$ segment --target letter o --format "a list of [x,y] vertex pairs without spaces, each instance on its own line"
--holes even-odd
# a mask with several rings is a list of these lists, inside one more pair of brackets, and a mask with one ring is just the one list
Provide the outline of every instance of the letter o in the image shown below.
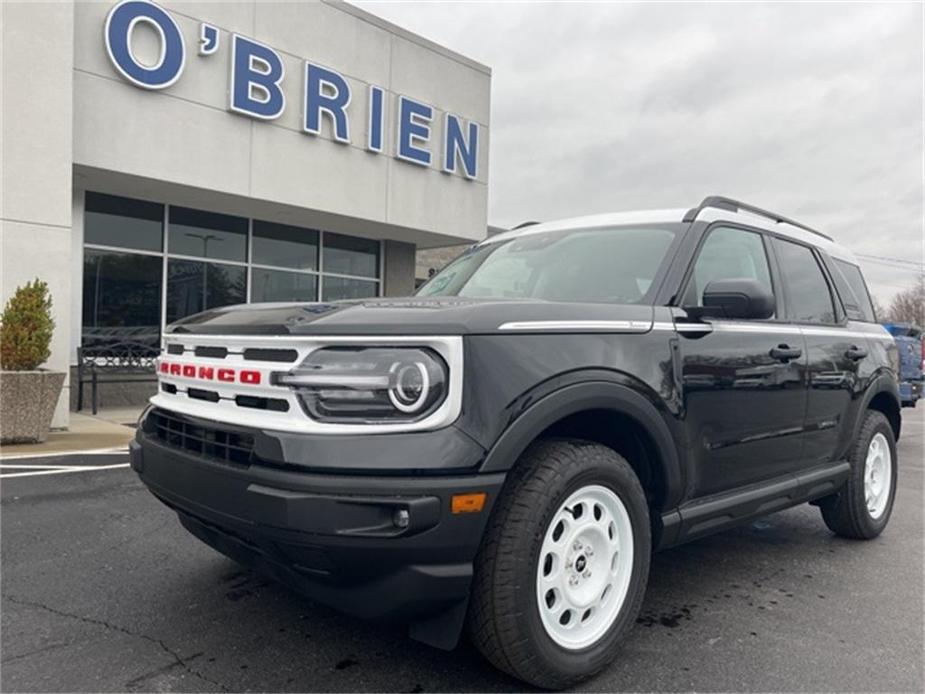
[[245,384],[259,385],[261,379],[261,375],[259,371],[250,370],[240,371],[240,381]]
[[[114,66],[121,75],[137,86],[153,90],[164,89],[175,83],[182,74],[185,64],[185,44],[178,25],[166,11],[148,0],[123,0],[112,8],[106,20],[104,34],[107,51]],[[131,49],[133,30],[140,23],[145,23],[153,27],[159,36],[160,46],[160,55],[156,66],[147,66],[137,61]]]

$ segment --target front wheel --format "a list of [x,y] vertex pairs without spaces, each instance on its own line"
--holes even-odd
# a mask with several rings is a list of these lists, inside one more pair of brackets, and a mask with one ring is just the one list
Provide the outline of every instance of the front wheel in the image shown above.
[[495,666],[533,685],[554,690],[568,686],[597,673],[613,659],[620,642],[638,614],[647,582],[651,545],[648,509],[644,492],[628,461],[607,447],[583,441],[549,440],[532,444],[517,463],[492,519],[477,560],[469,616],[469,629],[476,646]]
[[882,412],[871,410],[866,413],[858,435],[849,454],[850,471],[848,480],[840,492],[822,500],[819,505],[824,520],[828,528],[839,536],[856,539],[871,539],[878,536],[886,526],[891,514],[896,491],[897,461],[895,439],[891,425]]

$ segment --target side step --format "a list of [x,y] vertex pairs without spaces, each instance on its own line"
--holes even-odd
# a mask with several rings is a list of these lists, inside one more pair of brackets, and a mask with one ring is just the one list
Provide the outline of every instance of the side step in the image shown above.
[[730,491],[695,500],[662,517],[664,532],[658,550],[689,541],[742,524],[753,518],[765,515],[817,499],[835,492],[845,483],[850,470],[850,464],[846,461],[838,461],[798,473],[786,475]]

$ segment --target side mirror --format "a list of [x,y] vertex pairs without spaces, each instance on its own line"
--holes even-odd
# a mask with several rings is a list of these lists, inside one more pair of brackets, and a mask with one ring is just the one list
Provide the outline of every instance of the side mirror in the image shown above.
[[733,319],[767,319],[774,315],[775,307],[775,298],[757,280],[743,278],[713,280],[708,283],[703,293],[703,306],[684,307],[688,314],[695,319],[711,317]]

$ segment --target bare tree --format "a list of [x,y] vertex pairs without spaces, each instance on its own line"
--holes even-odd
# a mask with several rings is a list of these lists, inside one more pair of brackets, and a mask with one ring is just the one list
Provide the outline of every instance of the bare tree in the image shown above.
[[925,277],[920,277],[916,285],[895,295],[890,305],[889,312],[890,321],[912,323],[925,328]]
[[890,320],[888,311],[881,302],[878,297],[871,295],[871,301],[875,317],[877,321],[884,322]]

